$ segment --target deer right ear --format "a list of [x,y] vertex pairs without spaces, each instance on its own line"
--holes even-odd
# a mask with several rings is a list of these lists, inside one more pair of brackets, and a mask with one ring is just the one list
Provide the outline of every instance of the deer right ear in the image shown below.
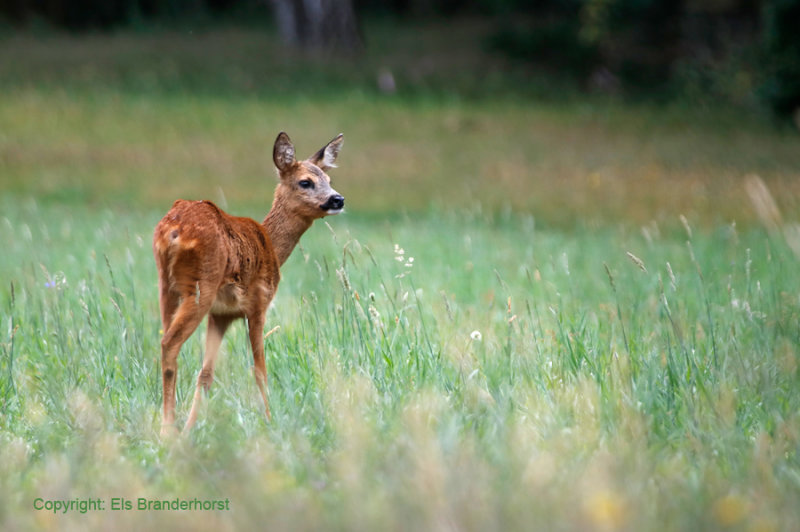
[[275,142],[273,150],[273,160],[275,165],[281,173],[282,173],[292,167],[295,163],[295,151],[288,135],[284,132],[280,132]]
[[316,165],[325,172],[332,168],[335,168],[335,162],[343,142],[343,134],[340,133],[326,145],[308,159],[309,161]]

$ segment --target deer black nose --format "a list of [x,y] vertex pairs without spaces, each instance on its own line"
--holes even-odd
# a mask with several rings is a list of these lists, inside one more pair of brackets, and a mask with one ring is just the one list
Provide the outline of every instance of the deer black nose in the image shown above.
[[322,207],[325,210],[339,210],[343,208],[344,204],[344,197],[338,194],[336,194],[329,197],[328,199]]

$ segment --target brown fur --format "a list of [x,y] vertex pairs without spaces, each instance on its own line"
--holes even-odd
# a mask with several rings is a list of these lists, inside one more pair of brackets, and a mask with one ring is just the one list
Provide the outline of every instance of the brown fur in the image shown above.
[[[222,338],[231,322],[240,318],[247,318],[254,361],[255,378],[264,402],[266,415],[270,417],[267,395],[267,378],[262,335],[267,308],[275,294],[280,278],[280,268],[314,219],[340,212],[322,209],[330,197],[340,197],[330,186],[325,170],[332,167],[342,141],[341,134],[306,161],[299,162],[294,159],[294,149],[287,135],[282,132],[276,140],[273,155],[280,177],[270,212],[261,224],[252,219],[228,215],[211,202],[177,200],[154,229],[153,250],[158,272],[161,316],[164,332],[162,343],[163,414],[162,435],[174,429],[175,389],[178,354],[182,345],[191,335],[204,317],[208,315],[206,351],[186,429],[194,424],[202,394],[211,386],[216,358]],[[313,188],[302,188],[297,184],[304,180],[313,181]]]

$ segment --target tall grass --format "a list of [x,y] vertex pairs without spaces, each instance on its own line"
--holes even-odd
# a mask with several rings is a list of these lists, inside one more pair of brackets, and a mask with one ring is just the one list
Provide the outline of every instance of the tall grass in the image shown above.
[[[224,345],[215,382],[195,432],[172,447],[158,439],[160,393],[157,306],[148,237],[157,212],[136,216],[48,207],[29,201],[4,204],[3,367],[3,511],[6,528],[142,525],[159,521],[186,528],[257,526],[292,528],[546,528],[721,529],[727,526],[790,530],[798,518],[798,314],[796,258],[782,240],[769,240],[761,230],[695,231],[686,247],[681,238],[645,237],[612,231],[560,233],[512,217],[502,228],[488,220],[441,216],[377,223],[350,214],[313,227],[284,269],[284,280],[268,322],[282,328],[266,340],[274,418],[268,425],[262,416],[243,327],[234,327]],[[233,510],[209,516],[201,513],[102,512],[56,516],[31,509],[34,497],[95,497],[229,497]],[[200,333],[189,340],[180,357],[177,413],[185,418],[203,352]]]

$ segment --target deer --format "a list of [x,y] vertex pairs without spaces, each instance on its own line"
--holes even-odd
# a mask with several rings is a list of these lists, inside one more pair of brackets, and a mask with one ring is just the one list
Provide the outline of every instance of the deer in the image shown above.
[[161,343],[161,360],[163,399],[162,437],[178,433],[175,421],[177,363],[180,349],[204,318],[208,316],[205,352],[190,412],[182,432],[188,433],[195,424],[203,394],[208,392],[213,381],[215,363],[224,334],[234,320],[245,318],[252,352],[254,377],[263,401],[267,421],[271,421],[263,333],[267,310],[276,292],[280,278],[280,270],[303,235],[316,219],[342,213],[345,199],[332,188],[328,171],[333,168],[343,142],[343,134],[337,136],[306,160],[296,161],[294,147],[287,133],[281,132],[276,138],[273,149],[273,161],[279,177],[270,211],[261,223],[251,218],[232,216],[210,201],[177,200],[154,228],[153,250],[158,276],[159,303],[163,332]]

